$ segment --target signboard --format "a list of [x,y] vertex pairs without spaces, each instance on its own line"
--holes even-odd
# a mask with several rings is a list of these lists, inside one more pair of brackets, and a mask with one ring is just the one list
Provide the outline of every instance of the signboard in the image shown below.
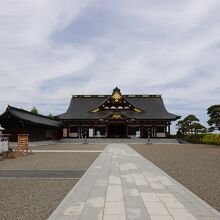
[[63,137],[67,137],[67,128],[64,128],[63,131]]
[[166,137],[165,133],[157,133],[157,137]]
[[89,137],[93,137],[93,129],[91,128],[89,128]]
[[3,152],[9,151],[8,150],[8,141],[0,141],[0,153]]
[[136,138],[140,138],[140,131],[136,131]]
[[97,137],[101,137],[101,135],[100,131],[97,131],[96,135],[97,133]]

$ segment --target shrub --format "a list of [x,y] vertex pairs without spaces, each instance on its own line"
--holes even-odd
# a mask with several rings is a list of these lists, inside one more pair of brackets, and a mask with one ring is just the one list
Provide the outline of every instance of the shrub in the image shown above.
[[209,134],[205,135],[202,139],[202,143],[207,144],[211,144],[220,145],[220,134]]
[[207,134],[189,134],[191,135],[187,135],[184,137],[185,141],[192,143],[198,144],[203,142],[202,141],[203,137]]
[[192,135],[188,135],[184,136],[184,140],[190,143],[201,144],[209,144],[220,145],[220,134],[194,134]]

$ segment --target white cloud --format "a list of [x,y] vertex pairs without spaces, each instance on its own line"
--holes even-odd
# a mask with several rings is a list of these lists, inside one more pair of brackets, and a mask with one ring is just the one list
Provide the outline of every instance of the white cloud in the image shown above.
[[[8,1],[1,1],[0,6],[0,45],[1,49],[0,56],[0,71],[1,83],[4,87],[1,90],[1,96],[0,101],[7,103],[18,101],[23,102],[39,101],[45,97],[51,96],[51,94],[42,94],[37,90],[38,82],[48,79],[61,76],[69,73],[75,74],[82,70],[94,61],[95,54],[88,48],[86,48],[82,45],[56,45],[51,38],[54,33],[65,28],[69,25],[83,13],[90,1],[77,1],[67,0],[63,1],[55,0],[29,1],[27,0],[17,1],[10,0]],[[4,88],[9,86],[9,89]]]

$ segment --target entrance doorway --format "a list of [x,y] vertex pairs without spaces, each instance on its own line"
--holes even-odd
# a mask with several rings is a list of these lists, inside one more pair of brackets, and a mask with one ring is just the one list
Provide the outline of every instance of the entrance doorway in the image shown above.
[[152,126],[146,126],[144,127],[143,128],[143,135],[142,133],[143,138],[148,138],[148,135],[151,139],[153,137],[152,134]]
[[125,124],[121,123],[116,123],[112,124],[109,124],[108,129],[108,137],[111,138],[125,138],[126,136],[126,128]]

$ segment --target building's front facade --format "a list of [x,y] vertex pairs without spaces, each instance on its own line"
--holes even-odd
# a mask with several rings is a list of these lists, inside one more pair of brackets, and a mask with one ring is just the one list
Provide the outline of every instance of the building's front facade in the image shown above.
[[60,139],[62,135],[61,136],[62,127],[62,123],[60,122],[38,114],[34,114],[28,111],[10,106],[8,106],[4,113],[0,115],[0,123],[4,129],[3,134],[10,134],[9,139],[10,141],[15,142],[18,140],[18,135],[21,134],[28,134],[29,136],[29,140],[32,141],[45,141],[57,139]]
[[165,107],[161,95],[122,95],[119,89],[115,88],[113,91],[112,95],[73,95],[70,105],[66,113],[57,116],[57,118],[63,122],[63,138],[81,138],[86,135],[87,137],[94,138],[98,137],[109,138],[160,138],[169,137],[170,133],[170,128],[171,122],[180,118],[180,116],[169,113]]

